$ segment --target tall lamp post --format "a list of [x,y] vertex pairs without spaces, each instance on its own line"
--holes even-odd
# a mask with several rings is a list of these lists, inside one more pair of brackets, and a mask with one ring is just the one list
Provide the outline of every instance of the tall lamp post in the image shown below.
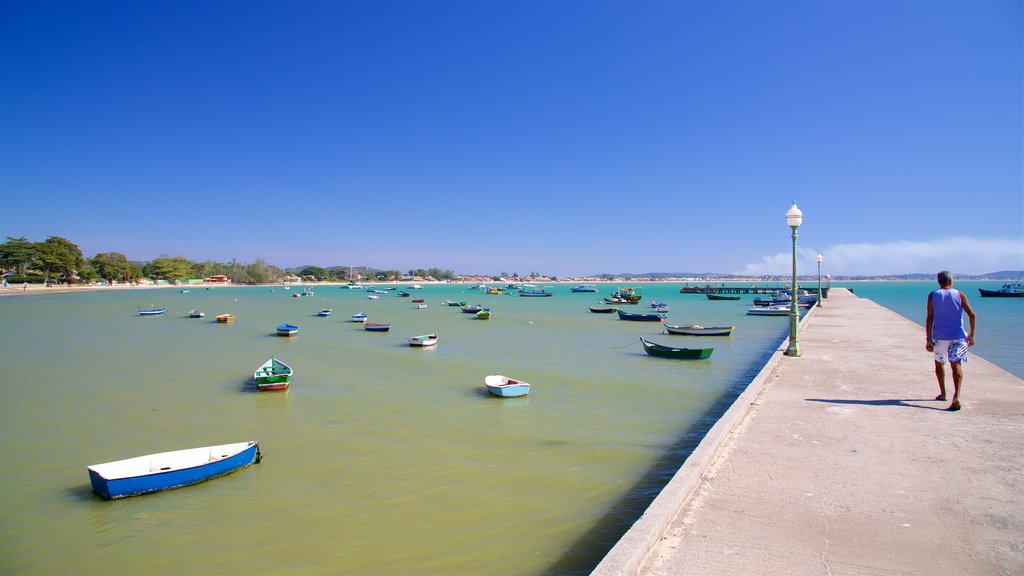
[[787,225],[792,229],[792,276],[791,309],[789,317],[790,323],[790,332],[789,345],[784,355],[796,357],[800,356],[800,352],[798,344],[798,324],[799,320],[798,311],[797,278],[797,230],[802,222],[802,213],[794,201],[791,207],[786,214]]
[[823,297],[821,285],[821,265],[824,257],[820,253],[816,258],[818,269],[818,286],[816,306],[820,308],[822,304]]

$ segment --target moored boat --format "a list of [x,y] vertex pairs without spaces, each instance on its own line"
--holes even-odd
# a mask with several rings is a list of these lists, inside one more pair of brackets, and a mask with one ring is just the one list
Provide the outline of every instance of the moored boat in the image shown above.
[[692,325],[686,326],[672,325],[667,323],[663,326],[669,334],[701,336],[730,336],[735,326],[708,326]]
[[503,293],[502,292],[501,288],[495,287],[490,287],[485,290],[485,293],[491,295],[500,295]]
[[1024,283],[1018,282],[1004,284],[1001,288],[994,290],[979,288],[980,297],[1024,297]]
[[87,466],[93,491],[105,499],[113,499],[139,495],[191,485],[222,476],[259,462],[261,458],[258,442],[249,441],[237,443],[188,449],[154,454]]
[[361,323],[366,321],[368,316],[364,313],[356,313],[351,316],[351,321]]
[[364,328],[366,331],[379,332],[386,332],[390,330],[391,323],[380,323],[364,322]]
[[467,301],[458,301],[447,300],[445,304],[448,306],[457,307],[465,306],[467,303]]
[[161,315],[166,312],[166,308],[144,309],[139,308],[138,311],[138,316],[152,316]]
[[648,341],[641,337],[640,340],[645,350],[649,355],[666,358],[683,359],[706,359],[710,357],[714,348],[678,348],[666,346]]
[[229,323],[235,320],[235,314],[225,313],[227,314],[221,314],[215,317],[216,322],[221,323]]
[[490,375],[485,377],[484,382],[487,389],[490,394],[501,397],[519,397],[527,395],[530,389],[530,384],[522,381],[516,380],[500,375]]
[[254,372],[254,379],[259,390],[264,391],[281,390],[289,387],[293,371],[290,366],[272,356]]
[[768,306],[755,306],[747,310],[746,314],[749,315],[776,316],[785,316],[790,314],[791,310],[791,305],[770,305]]
[[633,288],[627,287],[619,287],[609,298],[605,298],[606,302],[613,303],[620,303],[637,304],[642,299],[641,288],[637,287]]
[[487,320],[491,318],[491,313],[489,309],[485,308],[476,313],[476,318],[480,320]]
[[317,314],[317,316],[322,317],[328,317],[332,315],[333,310],[329,308],[325,308],[320,310]]
[[418,309],[427,309],[428,307],[429,306],[425,303],[418,303],[414,306]]
[[725,301],[733,301],[740,300],[741,296],[737,295],[733,295],[711,294],[709,293],[705,295],[708,300]]
[[289,337],[297,334],[299,327],[297,326],[285,323],[276,327],[277,335]]
[[665,315],[660,313],[633,313],[625,312],[622,310],[615,310],[620,320],[639,321],[663,322],[665,318]]
[[554,295],[553,293],[549,292],[543,287],[536,287],[524,285],[519,291],[519,297],[550,297]]
[[571,292],[576,293],[595,293],[598,291],[596,285],[592,284],[582,284],[570,288]]
[[410,346],[417,347],[427,347],[436,345],[439,336],[435,333],[411,337],[408,340]]
[[474,314],[479,312],[483,310],[482,305],[465,305],[461,306],[462,313],[470,313]]
[[188,314],[188,318],[204,318],[206,314],[202,311],[196,309],[192,309]]
[[615,312],[619,309],[615,307],[602,307],[588,306],[589,310],[593,313],[606,314],[610,314]]

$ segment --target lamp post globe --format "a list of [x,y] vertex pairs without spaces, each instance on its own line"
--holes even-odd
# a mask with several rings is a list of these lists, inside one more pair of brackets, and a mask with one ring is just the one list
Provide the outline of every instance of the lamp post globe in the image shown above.
[[792,274],[791,297],[791,308],[789,316],[790,328],[790,334],[789,343],[785,355],[796,357],[801,356],[798,341],[799,320],[798,309],[797,276],[797,229],[802,223],[802,212],[794,202],[786,213],[786,221],[792,232]]
[[818,267],[818,285],[816,307],[822,307],[822,303],[823,297],[821,285],[821,265],[823,260],[823,256],[819,253],[816,258],[817,263]]

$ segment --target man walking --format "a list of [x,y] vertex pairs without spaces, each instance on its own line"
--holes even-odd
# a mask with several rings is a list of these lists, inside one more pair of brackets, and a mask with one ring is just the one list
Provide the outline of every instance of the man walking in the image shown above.
[[[964,293],[952,288],[953,280],[950,271],[944,270],[937,273],[937,280],[940,288],[930,293],[927,302],[926,337],[926,350],[933,353],[935,370],[940,392],[936,400],[946,400],[944,363],[948,360],[950,363],[954,386],[954,394],[948,410],[955,411],[961,408],[959,398],[963,376],[961,363],[967,362],[967,348],[974,345],[976,317]],[[966,313],[970,322],[969,333],[965,332],[962,316]]]

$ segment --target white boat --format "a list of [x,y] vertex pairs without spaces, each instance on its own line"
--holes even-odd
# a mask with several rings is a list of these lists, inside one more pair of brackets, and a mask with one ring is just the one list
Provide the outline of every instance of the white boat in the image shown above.
[[351,322],[364,323],[367,319],[367,315],[364,313],[358,313],[351,316]]
[[188,317],[191,318],[203,318],[205,317],[205,313],[201,310],[193,309],[188,313]]
[[416,304],[416,306],[417,309],[427,309],[428,307],[428,305],[424,303],[420,303]]
[[750,315],[777,316],[786,316],[790,314],[791,310],[791,306],[787,305],[772,305],[770,306],[756,306],[748,309],[746,313]]
[[662,325],[669,334],[704,336],[730,336],[734,328],[733,326],[708,326],[692,325],[686,326],[672,325],[667,323]]
[[412,337],[408,339],[410,346],[421,347],[427,347],[436,345],[438,337],[437,333],[428,334]]
[[518,397],[528,395],[530,388],[530,384],[522,381],[516,380],[500,375],[490,375],[485,377],[484,382],[487,389],[490,394],[501,397]]
[[375,294],[370,294],[366,297],[369,299],[379,299],[379,297]]
[[409,289],[414,289],[419,290],[423,289],[423,286],[418,284],[413,284],[406,287]]

